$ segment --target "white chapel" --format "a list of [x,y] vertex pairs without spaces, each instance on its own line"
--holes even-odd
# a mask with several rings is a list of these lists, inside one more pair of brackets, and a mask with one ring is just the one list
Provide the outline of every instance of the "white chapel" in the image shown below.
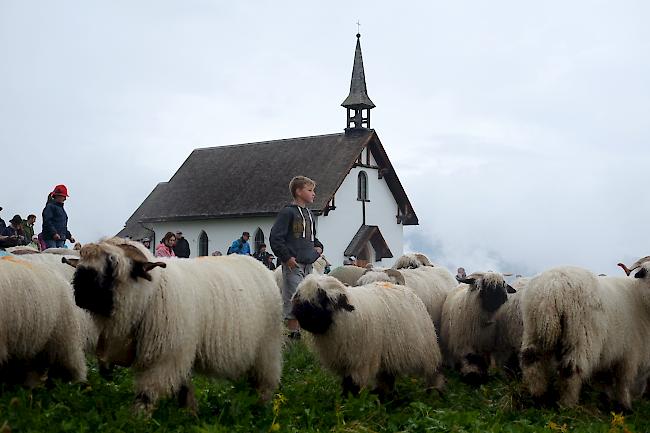
[[[225,254],[229,245],[245,231],[251,233],[250,246],[254,252],[262,243],[269,244],[268,237],[276,215],[291,200],[288,185],[293,176],[302,175],[312,178],[317,182],[315,202],[310,206],[316,218],[317,237],[325,246],[324,254],[334,266],[341,265],[346,256],[355,255],[362,264],[369,263],[379,266],[390,266],[403,252],[403,226],[418,224],[418,218],[375,130],[370,128],[370,112],[375,106],[367,94],[359,33],[357,39],[349,96],[341,104],[347,111],[347,126],[342,133],[195,149],[168,182],[159,183],[128,220],[118,235],[138,240],[149,237],[154,247],[167,232],[181,231],[190,244],[192,257],[208,255],[217,250]],[[240,168],[245,163],[247,175],[242,178]]]

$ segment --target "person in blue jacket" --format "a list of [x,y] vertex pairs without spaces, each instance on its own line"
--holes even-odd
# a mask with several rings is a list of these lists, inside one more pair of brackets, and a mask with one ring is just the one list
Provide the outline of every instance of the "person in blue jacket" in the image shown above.
[[57,185],[48,197],[48,201],[42,213],[42,236],[48,248],[61,248],[65,246],[65,241],[68,240],[73,244],[75,241],[68,229],[67,225],[68,221],[68,217],[64,207],[64,203],[69,196],[66,185]]
[[232,244],[228,250],[228,254],[250,255],[251,251],[250,246],[248,242],[250,236],[249,232],[243,232],[241,238],[234,240]]

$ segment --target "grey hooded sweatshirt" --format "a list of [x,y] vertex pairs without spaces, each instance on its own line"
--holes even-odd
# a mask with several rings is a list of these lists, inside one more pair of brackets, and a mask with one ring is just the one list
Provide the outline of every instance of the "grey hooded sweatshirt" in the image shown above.
[[317,260],[320,255],[314,248],[317,247],[323,248],[322,244],[316,237],[316,232],[313,214],[309,209],[293,204],[284,207],[279,213],[273,226],[269,237],[271,248],[276,256],[284,263],[294,256],[297,262],[303,264],[311,264]]

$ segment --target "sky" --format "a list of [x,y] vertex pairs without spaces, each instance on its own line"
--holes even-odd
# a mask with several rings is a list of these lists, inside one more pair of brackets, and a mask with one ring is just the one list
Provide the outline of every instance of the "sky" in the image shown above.
[[71,232],[83,243],[116,233],[158,182],[167,181],[194,148],[339,132],[345,127],[345,111],[339,105],[348,94],[358,20],[360,27],[368,93],[377,106],[372,113],[372,125],[378,133],[418,215],[421,225],[405,228],[407,249],[422,251],[450,269],[493,270],[531,275],[556,265],[579,265],[598,273],[621,274],[614,264],[650,254],[649,201],[643,192],[650,184],[650,26],[650,3],[643,1],[429,1],[401,3],[392,1],[322,2],[286,1],[40,1],[0,0],[0,141],[3,185],[0,201],[5,222],[16,213],[40,215],[48,192],[57,184],[67,184],[71,197],[66,204]]

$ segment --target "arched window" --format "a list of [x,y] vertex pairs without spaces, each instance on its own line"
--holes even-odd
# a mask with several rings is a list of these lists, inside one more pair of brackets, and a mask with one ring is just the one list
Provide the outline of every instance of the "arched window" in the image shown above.
[[255,232],[254,239],[254,250],[255,252],[259,251],[260,246],[265,243],[265,237],[263,231],[258,227]]
[[199,251],[198,254],[200,256],[207,256],[208,254],[209,244],[209,240],[207,235],[205,231],[202,230],[199,235],[198,242]]
[[357,200],[362,201],[368,201],[368,180],[367,175],[365,171],[360,171],[358,175],[358,195]]

